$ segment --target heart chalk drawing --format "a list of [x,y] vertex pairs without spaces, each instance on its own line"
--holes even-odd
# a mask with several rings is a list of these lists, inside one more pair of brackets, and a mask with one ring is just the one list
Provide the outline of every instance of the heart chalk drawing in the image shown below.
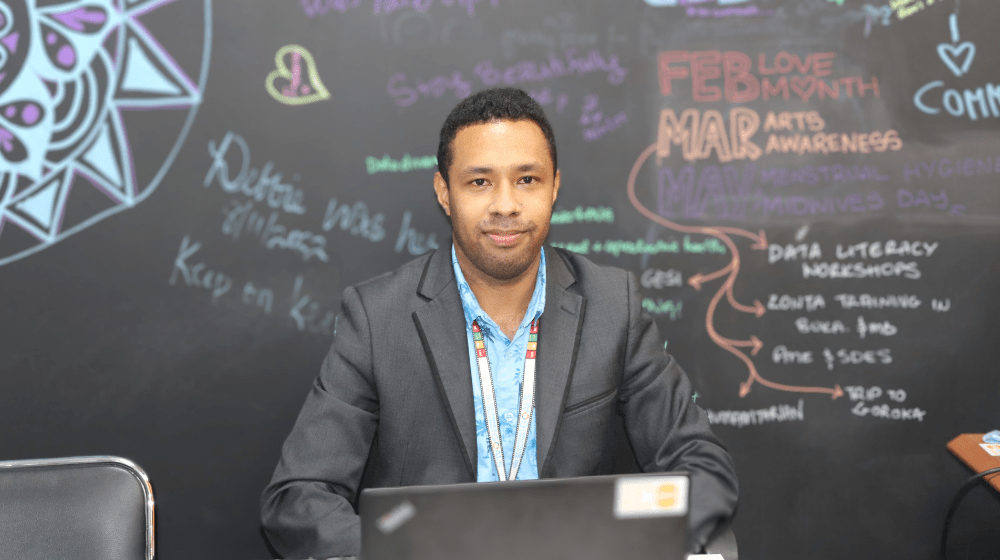
[[[320,79],[313,56],[303,47],[298,45],[287,45],[278,50],[275,56],[275,63],[276,69],[269,73],[266,79],[266,88],[268,92],[275,100],[288,105],[302,105],[330,99],[330,94]],[[288,83],[279,89],[275,82],[279,79]],[[286,61],[286,57],[290,58],[290,68]],[[303,63],[305,68],[305,75],[303,78]]]
[[803,102],[808,102],[809,97],[813,94],[817,86],[815,76],[807,76],[803,78],[795,76],[790,78],[791,89],[802,98]]
[[[972,42],[966,41],[956,46],[945,42],[937,46],[937,51],[941,59],[957,78],[968,72],[974,58],[976,50],[975,46]],[[959,63],[963,55],[964,52],[964,60]]]

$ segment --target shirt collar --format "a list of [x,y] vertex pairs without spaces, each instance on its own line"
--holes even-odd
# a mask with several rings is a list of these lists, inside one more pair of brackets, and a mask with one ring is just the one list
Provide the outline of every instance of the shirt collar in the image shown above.
[[[454,243],[452,247],[452,262],[465,317],[466,327],[471,330],[472,321],[477,321],[482,328],[496,329],[496,332],[501,332],[498,326],[480,306],[476,297],[469,286],[458,261]],[[547,278],[545,250],[541,250],[541,257],[534,290],[525,315],[519,328],[525,328],[534,320],[539,318],[543,311],[545,306],[546,276]]]

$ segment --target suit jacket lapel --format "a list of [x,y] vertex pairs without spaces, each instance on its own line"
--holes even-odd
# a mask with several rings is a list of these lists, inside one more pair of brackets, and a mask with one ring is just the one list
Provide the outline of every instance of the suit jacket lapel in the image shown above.
[[538,369],[536,375],[536,444],[540,479],[547,476],[553,448],[574,368],[581,335],[586,303],[585,298],[567,289],[575,282],[575,278],[563,258],[554,250],[546,248],[547,274],[546,303],[539,327]]
[[429,258],[418,288],[418,293],[428,301],[413,313],[413,318],[437,384],[448,410],[455,431],[462,443],[465,459],[475,481],[477,458],[476,432],[469,353],[463,310],[454,275],[449,251],[441,249],[434,252]]

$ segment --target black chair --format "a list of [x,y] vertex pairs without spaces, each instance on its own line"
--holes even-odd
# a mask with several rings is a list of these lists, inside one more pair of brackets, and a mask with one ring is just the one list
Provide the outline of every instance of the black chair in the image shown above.
[[145,472],[129,460],[112,456],[92,456],[34,460],[0,461],[0,557],[22,560],[45,560],[62,559],[85,560],[152,560],[154,555],[153,498],[151,486]]

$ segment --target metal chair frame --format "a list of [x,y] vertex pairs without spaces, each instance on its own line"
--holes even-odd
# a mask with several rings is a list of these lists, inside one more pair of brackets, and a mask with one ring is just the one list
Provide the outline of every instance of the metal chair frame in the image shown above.
[[146,535],[146,560],[153,560],[155,551],[154,518],[154,501],[152,489],[148,476],[143,469],[130,460],[115,456],[79,456],[77,457],[0,461],[0,471],[8,469],[27,469],[41,467],[52,467],[110,465],[122,468],[136,479],[143,491],[145,505]]

